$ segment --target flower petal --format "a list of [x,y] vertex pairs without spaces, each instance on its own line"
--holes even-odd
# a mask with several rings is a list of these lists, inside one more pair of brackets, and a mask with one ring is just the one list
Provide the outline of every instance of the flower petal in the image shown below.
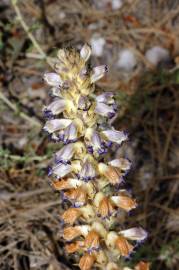
[[106,65],[103,65],[93,68],[93,74],[91,76],[91,83],[93,83],[102,78],[104,75],[108,70],[107,66]]
[[57,73],[45,73],[44,75],[44,79],[48,85],[53,86],[57,86],[55,87],[62,85],[63,83],[62,79],[60,77]]
[[117,167],[124,171],[129,170],[131,166],[131,162],[127,159],[121,158],[113,160],[107,163],[112,166]]
[[77,129],[74,123],[71,123],[66,129],[64,132],[64,140],[63,138],[64,143],[75,142],[77,139]]
[[96,97],[96,101],[101,103],[105,103],[109,104],[110,100],[112,104],[113,102],[114,104],[114,99],[113,98],[114,94],[111,92],[106,92]]
[[43,129],[49,133],[51,134],[52,133],[56,131],[61,130],[65,128],[69,125],[71,124],[72,120],[68,119],[53,119],[48,121],[47,121]]
[[131,228],[126,230],[120,231],[120,234],[127,238],[131,240],[142,241],[146,239],[148,235],[148,234],[143,228],[139,227],[133,227],[135,228]]
[[83,165],[81,171],[80,170],[79,176],[82,180],[87,181],[94,179],[96,175],[96,172],[94,168],[90,162],[86,161]]
[[70,170],[72,170],[70,165],[66,164],[67,165],[63,164],[59,163],[61,164],[55,165],[57,166],[52,167],[52,174],[54,174],[56,178],[61,178],[65,176],[66,175],[72,171]]
[[85,44],[81,49],[80,51],[80,55],[82,59],[84,59],[85,62],[88,60],[91,54],[91,49],[89,45],[87,44]]
[[124,141],[128,139],[128,137],[126,133],[122,131],[112,130],[104,130],[106,131],[102,131],[101,134],[105,136],[108,139],[113,142],[120,144]]
[[97,102],[96,104],[95,111],[96,113],[105,117],[107,117],[112,118],[116,113],[115,109],[111,106],[106,105],[105,103]]
[[74,150],[74,145],[75,144],[71,143],[65,146],[57,152],[56,151],[55,158],[55,162],[58,163],[62,163],[67,164],[72,157],[74,153],[75,149]]
[[44,115],[47,117],[51,117],[59,114],[65,110],[66,104],[65,100],[63,99],[58,99],[56,100],[51,103],[46,107],[44,109]]

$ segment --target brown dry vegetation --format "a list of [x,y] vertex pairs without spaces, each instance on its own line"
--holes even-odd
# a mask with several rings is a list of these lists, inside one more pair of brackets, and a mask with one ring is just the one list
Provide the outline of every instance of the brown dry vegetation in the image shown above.
[[[50,186],[46,174],[46,168],[50,162],[52,154],[58,146],[51,143],[41,129],[43,125],[42,107],[49,102],[48,89],[44,84],[42,78],[44,72],[51,69],[51,64],[58,48],[69,46],[80,47],[84,42],[89,42],[95,31],[106,40],[103,56],[99,57],[92,56],[92,64],[108,64],[110,72],[108,76],[98,84],[100,90],[114,90],[120,107],[118,116],[113,124],[119,129],[127,129],[130,135],[130,142],[119,150],[133,161],[133,168],[126,181],[132,188],[133,192],[139,203],[139,208],[126,219],[126,224],[142,224],[149,233],[149,238],[137,251],[132,258],[132,262],[125,262],[130,265],[140,260],[147,260],[151,262],[151,269],[158,270],[176,270],[179,257],[179,240],[177,236],[179,228],[179,208],[177,194],[179,186],[179,129],[178,122],[179,94],[178,90],[179,76],[178,66],[179,38],[179,6],[177,0],[138,0],[128,1],[119,9],[113,11],[109,3],[105,8],[97,7],[97,1],[79,0],[28,0],[14,1],[0,0],[0,7],[0,122],[0,164],[0,270],[7,270],[46,269],[50,270],[61,269],[77,269],[74,263],[74,257],[70,260],[63,248],[64,244],[61,235],[62,226],[60,215],[65,205],[59,198],[59,194],[54,192]],[[122,47],[131,48],[138,59],[138,66],[130,73],[119,71],[115,64],[118,50]],[[155,67],[145,59],[145,50],[159,44],[170,51],[170,61]]]

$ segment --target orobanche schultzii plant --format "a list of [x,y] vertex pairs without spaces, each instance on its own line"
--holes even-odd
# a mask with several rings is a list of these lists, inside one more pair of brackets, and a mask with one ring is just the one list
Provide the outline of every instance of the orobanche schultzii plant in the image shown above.
[[[60,49],[58,52],[58,61],[54,68],[57,73],[47,73],[43,76],[46,83],[52,87],[52,95],[54,99],[51,104],[44,108],[44,114],[47,119],[44,129],[55,142],[64,143],[60,150],[56,152],[52,166],[49,170],[49,174],[52,178],[52,185],[56,190],[61,191],[64,199],[69,201],[68,208],[63,214],[62,218],[65,224],[63,233],[63,237],[66,241],[66,251],[69,253],[78,253],[80,258],[78,264],[81,270],[89,270],[95,267],[108,270],[115,270],[119,269],[119,257],[129,257],[138,243],[144,240],[147,235],[146,231],[140,227],[122,228],[120,224],[120,216],[123,211],[128,212],[137,207],[136,202],[127,191],[123,188],[124,177],[131,167],[131,162],[123,157],[110,160],[110,154],[115,144],[120,145],[129,138],[124,131],[118,131],[113,128],[110,123],[110,119],[115,116],[117,109],[112,92],[105,92],[95,96],[95,82],[104,76],[108,68],[104,65],[91,69],[87,63],[91,53],[91,49],[88,45],[84,45],[79,53],[74,49]],[[148,264],[141,262],[135,267],[140,270],[148,270]]]

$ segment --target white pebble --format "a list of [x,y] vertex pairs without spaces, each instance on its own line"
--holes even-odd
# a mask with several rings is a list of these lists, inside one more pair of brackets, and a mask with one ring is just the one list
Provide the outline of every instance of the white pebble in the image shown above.
[[93,35],[93,36],[90,41],[90,42],[92,49],[92,54],[97,56],[98,57],[102,56],[104,48],[104,46],[106,42],[104,38],[100,36],[96,35]]
[[61,11],[59,14],[59,19],[63,20],[66,16],[65,12]]
[[145,54],[146,59],[155,66],[157,66],[160,62],[164,62],[168,60],[169,60],[170,56],[169,51],[166,49],[159,46],[154,46],[156,47],[153,47],[147,50]]
[[117,67],[121,69],[123,69],[123,70],[128,72],[133,70],[137,63],[136,57],[135,56],[133,52],[129,49],[124,49],[119,52],[119,55],[117,63]]
[[112,0],[112,8],[113,10],[120,9],[122,7],[123,3],[123,1],[119,0]]

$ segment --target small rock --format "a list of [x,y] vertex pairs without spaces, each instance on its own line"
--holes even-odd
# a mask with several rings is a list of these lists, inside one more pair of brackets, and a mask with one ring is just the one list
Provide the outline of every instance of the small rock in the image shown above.
[[133,52],[131,51],[133,50],[128,49],[124,49],[120,51],[119,54],[117,63],[117,67],[127,72],[128,72],[132,71],[137,64],[137,61],[135,56]]
[[148,61],[155,66],[156,66],[160,63],[163,62],[167,62],[170,58],[170,54],[168,50],[159,46],[155,46],[151,48],[146,51],[145,56]]
[[112,4],[111,2],[112,6],[113,11],[114,10],[119,9],[122,7],[123,3],[123,1],[119,0],[112,0]]
[[97,57],[101,57],[103,54],[104,46],[106,42],[104,38],[98,35],[93,35],[93,36],[90,41],[90,42],[92,49],[92,54],[96,55]]

